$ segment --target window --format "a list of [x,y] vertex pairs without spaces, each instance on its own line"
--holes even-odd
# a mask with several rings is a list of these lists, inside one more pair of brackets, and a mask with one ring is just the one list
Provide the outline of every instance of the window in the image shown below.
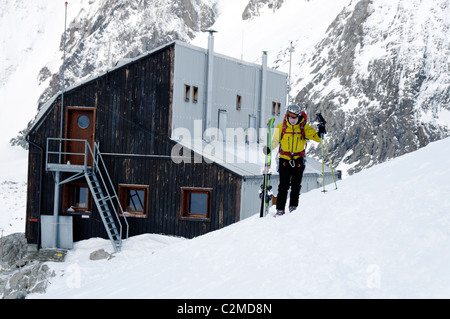
[[236,100],[236,110],[240,110],[241,108],[242,101],[242,97],[239,95],[237,95]]
[[190,98],[190,93],[191,89],[190,85],[186,85],[185,83],[185,89],[184,98],[186,102],[189,102]]
[[199,89],[197,86],[193,86],[191,87],[191,85],[185,84],[184,87],[184,98],[185,102],[189,102],[191,99],[191,89],[192,87],[192,103],[198,103],[199,93]]
[[198,101],[198,87],[195,87],[194,85],[193,90],[193,103],[197,103]]
[[281,103],[273,102],[272,103],[272,115],[278,115],[276,116],[280,115],[281,111]]
[[64,184],[63,191],[63,210],[67,213],[83,213],[92,210],[91,201],[92,198],[89,191],[88,185],[83,183],[68,183]]
[[123,210],[127,217],[133,217],[148,218],[148,204],[149,190],[149,186],[145,185],[128,185],[121,184],[119,187],[119,200]]
[[206,188],[181,188],[181,218],[185,218],[187,219],[191,218],[196,219],[211,220],[211,199],[212,189]]
[[84,115],[83,115],[79,117],[77,122],[78,126],[82,129],[84,129],[88,128],[90,124],[90,120],[88,116]]

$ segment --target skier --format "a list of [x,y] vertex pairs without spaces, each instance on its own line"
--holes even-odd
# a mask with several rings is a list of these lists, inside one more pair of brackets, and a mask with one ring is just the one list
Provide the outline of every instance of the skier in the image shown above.
[[280,144],[279,153],[279,163],[278,167],[280,182],[279,180],[278,193],[276,207],[277,211],[276,216],[284,215],[288,191],[291,187],[289,207],[289,212],[294,211],[298,205],[302,179],[306,161],[304,158],[307,140],[311,139],[319,143],[323,140],[319,137],[326,133],[324,124],[319,126],[319,132],[306,123],[307,117],[305,112],[301,110],[300,105],[294,104],[288,106],[284,121],[277,126],[272,141],[272,151]]

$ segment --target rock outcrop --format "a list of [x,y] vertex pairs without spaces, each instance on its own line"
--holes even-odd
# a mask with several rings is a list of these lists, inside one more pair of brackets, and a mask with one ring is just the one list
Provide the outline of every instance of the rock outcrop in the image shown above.
[[26,240],[23,233],[18,233],[4,237],[0,239],[0,298],[5,299],[24,299],[29,293],[43,293],[46,289],[50,278],[55,275],[45,263],[39,261],[37,257],[37,252],[30,251]]

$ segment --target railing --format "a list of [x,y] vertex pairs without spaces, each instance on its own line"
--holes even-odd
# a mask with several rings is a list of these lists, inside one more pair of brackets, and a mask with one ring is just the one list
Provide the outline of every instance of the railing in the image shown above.
[[[68,155],[73,156],[79,157],[83,157],[83,166],[87,171],[88,165],[89,152],[94,157],[92,150],[87,140],[78,139],[56,138],[47,138],[46,153],[46,168],[49,169],[51,164],[56,165],[54,164],[64,165],[63,160],[64,162],[64,156]],[[64,148],[63,144],[68,142],[73,143],[84,143],[84,153],[67,152],[62,150]],[[60,142],[56,145],[60,148],[57,150],[51,150],[53,145],[52,141],[53,142]],[[56,157],[57,154],[58,161],[52,161],[50,157]]]
[[[119,207],[121,215],[123,216],[126,226],[126,239],[128,239],[129,233],[129,225],[121,204],[119,200],[111,179],[100,151],[99,148],[99,144],[95,142],[94,147],[94,152],[91,151],[91,153],[95,159],[93,161],[94,165],[93,170],[99,173],[95,174],[101,178],[101,183],[104,187],[107,194],[106,195],[109,199],[111,201],[111,205],[117,220],[118,220],[120,228],[120,238],[122,238],[122,225],[119,219],[118,213],[116,207]],[[116,201],[116,206],[113,202],[114,198]],[[89,149],[90,150],[90,146],[88,142],[87,144]],[[105,182],[104,174],[107,177]],[[100,167],[104,172],[103,174],[100,169]],[[108,183],[107,185],[106,180]]]
[[[116,207],[118,207],[123,218],[126,224],[126,239],[128,239],[129,231],[129,225],[111,179],[104,161],[100,152],[98,143],[94,143],[94,149],[92,149],[88,141],[81,139],[53,138],[47,138],[46,167],[48,171],[51,167],[52,170],[71,171],[69,168],[73,168],[81,170],[86,174],[91,170],[96,174],[97,178],[104,188],[106,193],[106,198],[110,199],[110,206],[119,225],[120,233],[120,237],[122,240],[122,227]],[[64,143],[84,143],[84,153],[80,153],[63,151],[64,147],[63,146]],[[78,157],[83,157],[82,164],[76,165],[67,163],[63,163],[64,159],[67,155]],[[51,145],[53,143],[57,142],[58,150],[52,150]],[[55,158],[57,155],[58,161],[56,162],[52,161],[50,157]],[[116,203],[112,202],[115,198]]]

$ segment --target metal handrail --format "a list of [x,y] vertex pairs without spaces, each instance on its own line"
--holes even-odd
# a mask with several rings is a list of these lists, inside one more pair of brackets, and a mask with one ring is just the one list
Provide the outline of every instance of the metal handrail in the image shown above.
[[[122,215],[126,224],[126,239],[128,239],[129,233],[129,225],[121,204],[119,200],[113,184],[100,151],[98,142],[94,143],[94,149],[93,151],[88,141],[83,139],[54,138],[47,138],[46,166],[48,169],[49,159],[49,154],[59,155],[59,164],[62,164],[62,155],[69,155],[84,156],[84,170],[86,173],[88,169],[89,155],[91,155],[93,160],[92,163],[92,169],[97,172],[105,189],[107,197],[111,202],[111,206],[119,224],[120,234],[120,239],[122,242],[122,227],[116,207],[112,200],[115,198]],[[83,153],[62,152],[61,145],[63,141],[77,142],[81,142],[85,143],[85,152]],[[50,141],[59,141],[59,151],[49,151],[49,145]],[[101,163],[102,169],[106,174],[107,180],[109,183],[109,187],[106,183],[100,168]],[[111,196],[110,189],[111,189],[113,196]]]
[[[58,155],[59,155],[58,159],[59,159],[58,163],[53,163],[56,164],[63,164],[62,161],[62,156],[60,155],[69,155],[84,156],[84,163],[85,169],[87,166],[87,155],[86,148],[85,146],[85,151],[84,153],[64,152],[61,150],[61,146],[63,141],[80,142],[86,143],[84,144],[90,144],[86,141],[88,140],[79,139],[57,138],[47,138],[46,149],[47,150],[46,155],[46,166],[48,169],[49,159],[49,154]],[[59,141],[59,151],[50,151],[49,149],[49,145],[50,141]]]
[[[107,193],[107,197],[112,201],[113,198],[116,198],[117,203],[126,224],[126,239],[128,239],[129,231],[129,225],[121,204],[119,200],[111,179],[100,151],[99,149],[99,145],[96,141],[94,144],[94,151],[93,153],[89,143],[86,143],[93,157],[94,169],[98,172],[103,184],[105,187]],[[110,195],[107,185],[104,178],[102,173],[99,168],[99,163],[101,163],[106,176],[113,193],[113,196]],[[122,225],[120,222],[118,214],[115,205],[111,205],[113,209],[120,226],[120,238],[122,238]]]

